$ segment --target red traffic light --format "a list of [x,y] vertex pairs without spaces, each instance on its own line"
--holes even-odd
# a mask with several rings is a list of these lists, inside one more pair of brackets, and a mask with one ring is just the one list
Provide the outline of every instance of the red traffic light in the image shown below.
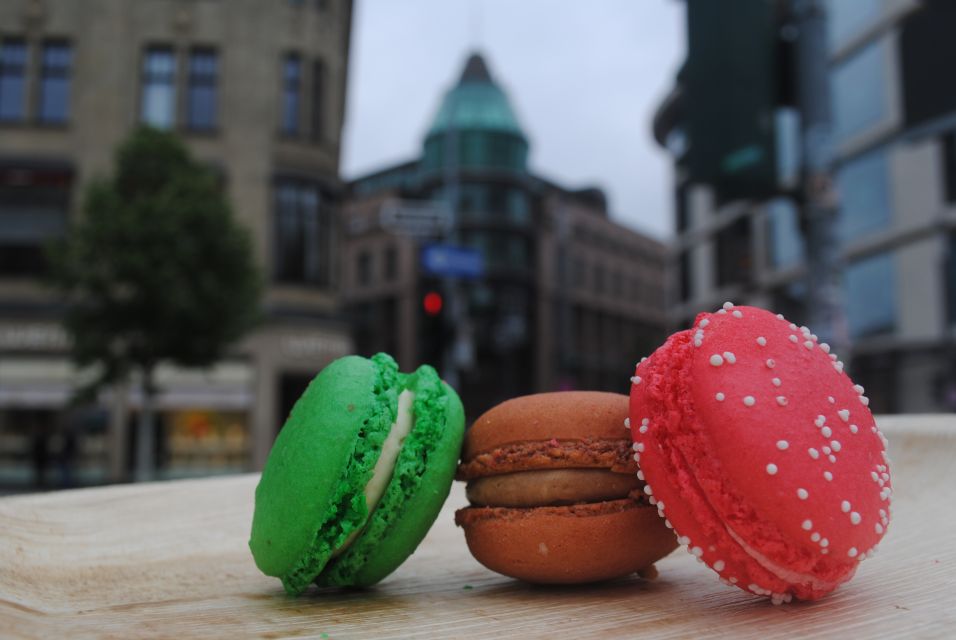
[[438,315],[441,311],[443,306],[443,301],[442,297],[439,293],[432,291],[424,295],[423,304],[424,311],[427,315],[434,316]]

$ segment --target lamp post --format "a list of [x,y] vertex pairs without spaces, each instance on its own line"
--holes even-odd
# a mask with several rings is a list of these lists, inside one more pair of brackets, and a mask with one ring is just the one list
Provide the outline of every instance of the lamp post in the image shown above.
[[837,231],[838,195],[833,182],[833,144],[831,99],[826,32],[826,11],[821,0],[792,0],[791,8],[797,33],[796,54],[797,101],[801,119],[801,224],[806,242],[807,282],[807,321],[823,342],[828,342],[847,364],[850,353],[849,341],[842,301],[840,248]]

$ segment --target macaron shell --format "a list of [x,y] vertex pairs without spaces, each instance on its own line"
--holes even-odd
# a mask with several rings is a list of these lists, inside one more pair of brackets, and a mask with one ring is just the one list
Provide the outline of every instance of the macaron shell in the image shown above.
[[410,386],[416,394],[414,409],[416,422],[412,432],[406,439],[386,494],[374,512],[365,531],[341,558],[331,564],[316,580],[319,585],[368,586],[377,583],[391,573],[415,551],[437,517],[448,495],[454,475],[464,433],[464,410],[460,399],[453,389],[441,381],[432,367],[423,366],[410,379]]
[[[623,420],[627,415],[627,397],[620,394],[588,391],[567,391],[538,394],[511,399],[494,407],[478,418],[470,428],[461,457],[466,461],[477,455],[503,446],[525,442],[557,440],[618,439],[626,436],[622,431]],[[582,427],[580,420],[583,415],[587,418],[586,428]]]
[[765,311],[749,307],[735,307],[716,314],[701,314],[692,330],[678,334],[636,370],[631,402],[632,434],[639,447],[643,472],[670,523],[696,555],[741,587],[779,599],[792,592],[802,598],[817,598],[851,577],[860,558],[879,541],[888,523],[890,486],[883,441],[862,396],[813,335]]
[[534,583],[547,584],[568,584],[606,580],[629,575],[647,567],[676,548],[676,541],[668,535],[654,509],[622,500],[615,503],[627,503],[626,509],[614,503],[597,503],[589,505],[524,509],[490,508],[470,508],[459,511],[455,518],[464,529],[468,546],[474,557],[486,567],[501,574]]
[[[883,443],[869,409],[862,402],[849,377],[812,338],[766,311],[749,307],[738,307],[741,319],[729,314],[712,315],[700,348],[694,348],[692,369],[694,406],[700,419],[708,425],[715,457],[737,462],[723,467],[729,488],[744,499],[791,541],[801,541],[803,547],[822,554],[823,548],[836,559],[852,558],[872,548],[883,537],[875,525],[885,530],[881,509],[888,518],[888,476]],[[714,367],[709,360],[717,352],[734,353],[736,363]],[[873,473],[887,473],[887,480],[873,480]],[[826,547],[810,539],[818,531]],[[808,532],[802,525],[809,518],[813,527]],[[752,407],[743,403],[748,396],[754,399]],[[722,403],[715,398],[720,391],[726,396]],[[763,336],[764,347],[756,341]]]
[[328,520],[330,505],[343,482],[355,485],[348,490],[356,495],[361,492],[366,479],[346,477],[360,429],[368,421],[391,421],[391,416],[381,414],[389,399],[383,400],[382,392],[394,401],[395,391],[380,386],[394,384],[398,375],[393,360],[386,356],[375,361],[355,356],[350,356],[334,361],[319,373],[296,404],[274,444],[257,487],[250,545],[257,566],[268,575],[283,577],[307,559],[313,551],[317,530]]

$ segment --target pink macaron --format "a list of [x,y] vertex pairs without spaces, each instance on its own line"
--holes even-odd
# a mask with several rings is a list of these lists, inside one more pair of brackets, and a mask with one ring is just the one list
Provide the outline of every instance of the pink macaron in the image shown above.
[[885,439],[876,426],[862,388],[851,381],[837,357],[807,329],[762,309],[727,304],[715,313],[699,314],[692,329],[673,334],[654,354],[637,365],[630,395],[630,427],[645,489],[687,550],[718,573],[723,581],[779,602],[820,598],[853,576],[860,561],[871,554],[889,526],[891,485]]

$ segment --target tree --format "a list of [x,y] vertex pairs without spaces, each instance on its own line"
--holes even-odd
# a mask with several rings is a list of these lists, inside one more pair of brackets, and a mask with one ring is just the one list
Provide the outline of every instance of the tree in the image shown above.
[[50,248],[51,280],[68,302],[63,323],[72,340],[72,358],[78,366],[95,366],[96,378],[80,392],[89,398],[104,386],[124,383],[136,372],[142,381],[143,403],[137,430],[136,478],[145,479],[152,475],[154,375],[156,366],[165,361],[187,367],[207,367],[222,357],[226,349],[252,327],[258,319],[261,282],[254,260],[249,235],[235,220],[214,174],[191,158],[186,148],[173,134],[140,127],[117,149],[115,176],[92,182],[86,190],[82,215],[62,241]]

